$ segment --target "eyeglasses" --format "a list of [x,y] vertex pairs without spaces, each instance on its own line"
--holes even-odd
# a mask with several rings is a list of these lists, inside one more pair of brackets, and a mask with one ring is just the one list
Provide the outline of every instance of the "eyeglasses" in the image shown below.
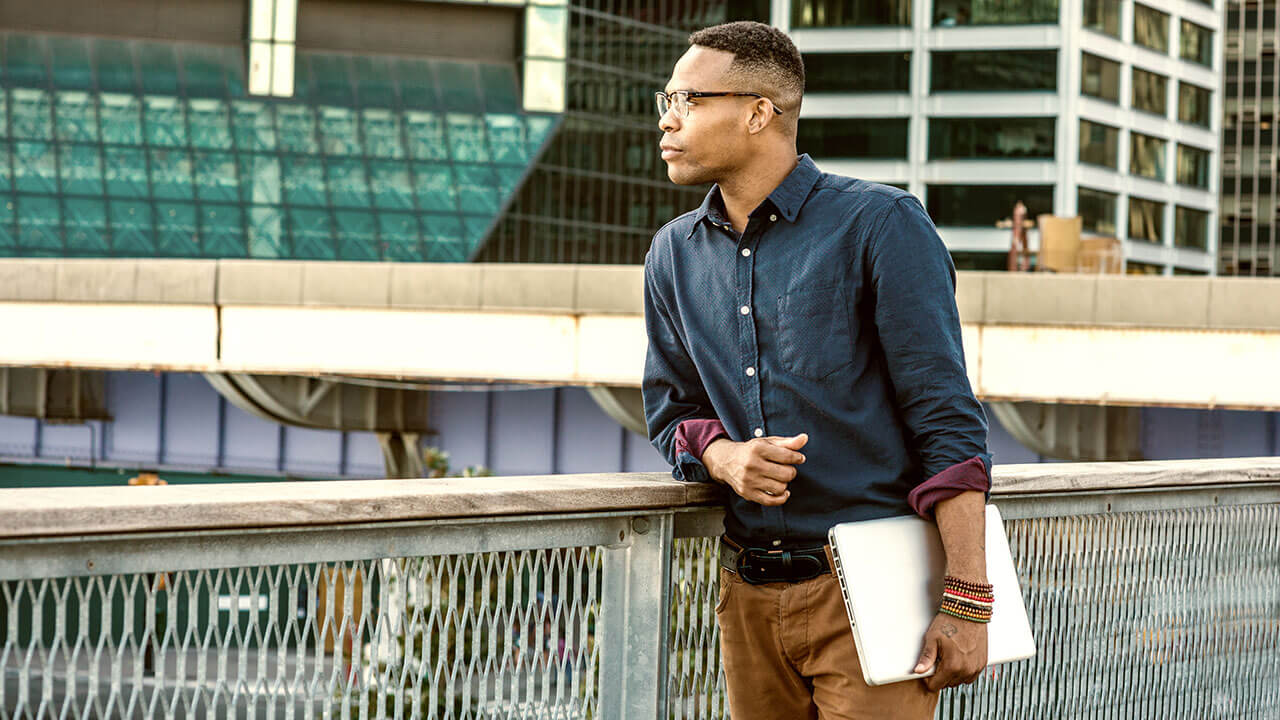
[[[661,91],[654,93],[660,117],[665,116],[669,108],[673,110],[676,116],[682,119],[688,117],[689,99],[717,97],[738,96],[754,97],[769,100],[765,95],[752,92],[707,92],[678,90],[671,93],[666,93]],[[776,114],[782,115],[783,111],[770,101]]]

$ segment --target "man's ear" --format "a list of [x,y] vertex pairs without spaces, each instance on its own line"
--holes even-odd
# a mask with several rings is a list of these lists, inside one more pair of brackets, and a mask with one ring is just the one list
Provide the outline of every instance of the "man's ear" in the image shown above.
[[751,112],[747,119],[747,128],[750,134],[757,134],[765,129],[777,116],[771,101],[763,98],[759,98],[749,105]]

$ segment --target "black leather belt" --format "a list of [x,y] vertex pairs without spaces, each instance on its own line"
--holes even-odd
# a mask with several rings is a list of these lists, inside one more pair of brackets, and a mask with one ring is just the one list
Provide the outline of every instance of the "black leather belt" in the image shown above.
[[742,547],[722,535],[719,544],[719,560],[721,566],[737,574],[745,581],[751,584],[760,584],[774,582],[798,582],[811,579],[831,572],[825,546],[795,549],[773,549]]

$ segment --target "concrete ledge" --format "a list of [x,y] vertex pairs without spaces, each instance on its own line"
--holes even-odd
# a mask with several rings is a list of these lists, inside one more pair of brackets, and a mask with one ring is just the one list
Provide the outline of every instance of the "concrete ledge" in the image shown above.
[[171,530],[288,527],[366,522],[524,515],[532,514],[663,509],[719,503],[721,487],[677,482],[665,473],[638,473],[479,478],[181,485],[170,486],[81,488],[70,494],[63,488],[0,489],[0,537],[38,537]]
[[[678,482],[665,473],[630,473],[481,478],[180,485],[170,486],[81,488],[70,494],[63,488],[0,489],[0,537],[23,538],[158,531],[288,527],[430,519],[470,518],[582,512],[635,511],[720,505],[725,491],[721,486]],[[1011,465],[995,467],[993,495],[1011,496],[1032,493],[1068,494],[1076,492],[1280,483],[1280,457],[1150,462]]]
[[[324,261],[113,259],[20,259],[0,259],[0,302],[135,303],[400,309],[407,310],[481,310],[510,313],[641,315],[643,311],[643,270],[641,266],[437,263],[361,263]],[[1105,276],[985,272],[958,272],[956,300],[963,323],[974,325],[1166,328],[1221,330],[1280,330],[1280,279]]]

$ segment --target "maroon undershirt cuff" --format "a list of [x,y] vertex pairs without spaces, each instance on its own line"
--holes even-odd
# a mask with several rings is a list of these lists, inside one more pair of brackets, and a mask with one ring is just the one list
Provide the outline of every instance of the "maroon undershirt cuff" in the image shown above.
[[919,515],[927,519],[933,519],[934,505],[968,491],[990,492],[991,480],[985,465],[980,457],[976,456],[946,468],[912,490],[908,496],[908,501],[913,510]]
[[721,422],[717,419],[692,419],[681,422],[678,426],[674,438],[677,457],[680,452],[686,452],[701,462],[703,452],[712,441],[721,437],[728,438],[729,436]]

